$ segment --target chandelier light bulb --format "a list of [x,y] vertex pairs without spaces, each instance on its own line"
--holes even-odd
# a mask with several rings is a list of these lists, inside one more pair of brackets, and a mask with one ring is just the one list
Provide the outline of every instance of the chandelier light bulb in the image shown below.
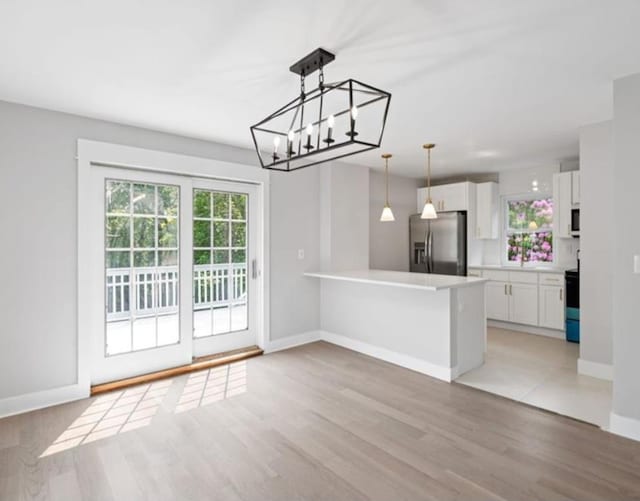
[[279,136],[275,136],[273,140],[274,150],[274,151],[278,151],[277,150],[280,144],[280,140],[281,141]]
[[327,118],[327,123],[329,128],[333,128],[335,124],[335,119],[334,115],[329,115],[328,120]]
[[313,127],[311,123],[309,123],[306,128],[306,132],[308,136],[312,135],[313,131]]
[[288,140],[291,142],[293,142],[295,138],[295,132],[292,130],[290,130],[288,134]]
[[353,120],[356,120],[358,115],[359,110],[358,109],[356,105],[352,105],[354,106],[351,109],[351,116]]

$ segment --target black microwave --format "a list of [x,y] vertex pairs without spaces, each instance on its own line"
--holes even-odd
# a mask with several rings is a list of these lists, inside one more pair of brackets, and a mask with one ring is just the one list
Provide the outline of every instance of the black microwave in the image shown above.
[[575,237],[579,237],[580,231],[580,209],[571,209],[571,235]]

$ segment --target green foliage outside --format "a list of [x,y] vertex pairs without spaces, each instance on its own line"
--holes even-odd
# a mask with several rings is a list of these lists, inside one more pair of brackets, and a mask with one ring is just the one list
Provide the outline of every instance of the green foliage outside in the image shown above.
[[[178,222],[179,188],[174,186],[132,183],[121,181],[107,181],[106,212],[107,268],[159,266],[177,265],[178,261]],[[195,190],[193,204],[195,218],[193,228],[194,264],[215,264],[247,262],[245,249],[229,249],[229,247],[246,247],[246,195]],[[132,253],[128,250],[132,243],[134,249]]]

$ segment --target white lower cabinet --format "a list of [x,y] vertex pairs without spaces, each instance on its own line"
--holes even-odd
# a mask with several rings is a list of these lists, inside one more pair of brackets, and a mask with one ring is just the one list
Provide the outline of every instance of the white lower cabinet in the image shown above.
[[522,324],[533,325],[538,325],[538,284],[527,284],[513,283],[509,285],[509,321]]
[[564,288],[561,286],[556,286],[540,285],[539,290],[539,326],[555,329],[564,329],[565,316],[564,299]]
[[489,278],[485,290],[486,314],[488,319],[542,327],[551,329],[564,330],[564,276],[560,274],[541,273],[520,271],[492,270],[476,269],[469,269],[469,275]]
[[486,283],[485,292],[486,312],[487,318],[495,319],[496,320],[509,321],[509,307],[508,284],[505,282],[499,282],[491,281]]

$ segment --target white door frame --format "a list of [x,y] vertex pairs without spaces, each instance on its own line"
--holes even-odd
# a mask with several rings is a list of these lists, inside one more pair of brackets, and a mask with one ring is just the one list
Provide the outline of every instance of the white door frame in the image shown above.
[[101,142],[79,139],[77,144],[78,178],[78,337],[77,353],[78,385],[89,395],[91,380],[90,364],[91,358],[92,329],[96,329],[96,314],[102,324],[104,304],[95,294],[96,287],[94,277],[96,267],[102,271],[104,264],[101,258],[104,249],[96,250],[96,242],[91,240],[96,230],[96,220],[91,209],[96,205],[92,198],[95,194],[90,190],[91,166],[106,166],[201,178],[251,183],[257,185],[258,227],[258,243],[257,254],[259,273],[257,288],[260,294],[257,316],[259,326],[257,340],[258,345],[264,349],[269,338],[269,243],[268,239],[269,205],[269,172],[252,166],[221,161]]

